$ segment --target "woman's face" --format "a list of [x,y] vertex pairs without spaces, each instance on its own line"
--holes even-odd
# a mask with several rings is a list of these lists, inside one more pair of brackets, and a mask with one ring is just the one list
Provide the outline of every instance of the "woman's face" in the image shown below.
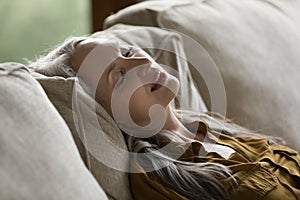
[[149,114],[149,110],[151,106],[158,104],[162,106],[166,109],[171,100],[175,97],[179,87],[179,83],[176,77],[169,74],[150,57],[146,52],[141,49],[129,46],[120,46],[117,42],[107,41],[83,41],[77,44],[75,52],[71,59],[72,64],[75,69],[88,86],[94,84],[95,86],[95,94],[96,100],[100,102],[107,111],[115,118],[115,114],[126,117],[126,111],[129,113],[133,121],[139,125],[147,125],[150,121]]

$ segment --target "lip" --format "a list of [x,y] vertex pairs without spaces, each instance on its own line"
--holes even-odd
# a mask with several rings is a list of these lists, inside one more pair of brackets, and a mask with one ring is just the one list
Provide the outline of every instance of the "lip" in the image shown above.
[[166,79],[166,74],[164,72],[160,71],[159,77],[156,83],[157,84],[163,85],[165,83]]
[[160,74],[161,73],[159,69],[155,68],[154,70],[154,74],[152,79],[152,83],[156,83],[159,78]]
[[154,92],[162,87],[166,81],[167,76],[166,75],[164,72],[158,69],[155,70],[155,75],[154,75],[152,84],[151,85],[151,92]]

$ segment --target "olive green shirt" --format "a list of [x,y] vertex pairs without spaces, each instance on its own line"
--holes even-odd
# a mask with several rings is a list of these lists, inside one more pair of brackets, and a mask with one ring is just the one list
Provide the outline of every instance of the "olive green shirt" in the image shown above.
[[[235,151],[227,160],[215,152],[209,152],[205,155],[199,157],[199,152],[201,148],[201,143],[196,141],[191,143],[184,153],[179,159],[192,162],[213,162],[222,164],[228,167],[231,171],[238,184],[227,184],[225,187],[231,195],[231,199],[236,200],[286,200],[284,199],[293,200],[300,199],[300,158],[299,153],[285,146],[277,145],[270,145],[267,139],[254,137],[250,136],[236,137],[229,136],[218,132],[212,131],[208,132],[206,124],[199,122],[198,133],[206,134],[207,137],[218,144],[227,146],[233,148]],[[181,195],[164,185],[159,181],[153,179],[146,173],[132,173],[130,176],[132,191],[135,199],[148,200],[165,200],[169,199],[180,200],[186,200],[187,198]],[[187,143],[180,142],[178,145],[186,145]]]

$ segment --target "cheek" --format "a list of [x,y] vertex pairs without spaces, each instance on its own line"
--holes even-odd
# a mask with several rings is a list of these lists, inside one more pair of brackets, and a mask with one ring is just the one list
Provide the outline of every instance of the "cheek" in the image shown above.
[[109,114],[112,116],[111,101],[111,92],[107,90],[102,89],[105,88],[99,84],[96,91],[95,98],[95,99],[108,113]]
[[129,103],[129,111],[132,118],[138,125],[146,125],[149,121],[150,120],[149,115],[149,111],[150,107],[155,103],[153,101],[152,103],[152,98],[146,92],[144,88],[140,88],[136,90],[131,97]]

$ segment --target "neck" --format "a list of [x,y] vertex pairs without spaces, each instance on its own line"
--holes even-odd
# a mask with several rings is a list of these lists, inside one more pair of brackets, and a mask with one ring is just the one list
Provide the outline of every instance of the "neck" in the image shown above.
[[165,124],[163,128],[163,130],[166,130],[171,132],[177,135],[183,139],[184,139],[187,141],[194,138],[195,135],[188,130],[180,121],[175,115],[169,105],[166,110],[167,112],[167,118]]

